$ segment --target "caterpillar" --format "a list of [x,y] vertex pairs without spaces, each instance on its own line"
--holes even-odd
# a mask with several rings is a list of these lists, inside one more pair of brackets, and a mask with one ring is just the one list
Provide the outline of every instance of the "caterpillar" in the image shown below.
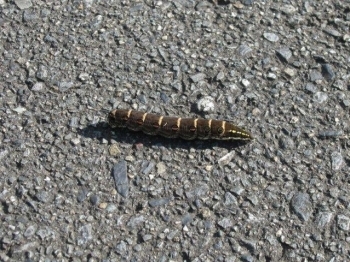
[[198,139],[237,140],[252,140],[253,136],[247,131],[229,122],[221,120],[206,119],[200,118],[184,118],[158,115],[139,111],[123,109],[114,109],[108,114],[108,118],[107,120],[110,126],[114,128],[125,127],[134,131],[142,131],[149,135],[160,135],[169,138],[175,138],[179,137],[188,140]]

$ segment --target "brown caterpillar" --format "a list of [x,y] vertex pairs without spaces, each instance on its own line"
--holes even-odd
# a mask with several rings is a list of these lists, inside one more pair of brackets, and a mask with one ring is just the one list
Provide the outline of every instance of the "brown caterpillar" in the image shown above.
[[111,127],[125,127],[131,130],[138,131],[142,131],[147,134],[152,135],[160,135],[169,138],[173,138],[180,137],[187,140],[198,139],[238,140],[252,140],[253,136],[248,132],[226,121],[209,119],[195,118],[182,118],[178,117],[162,116],[133,110],[115,109],[110,112],[108,116],[108,122]]

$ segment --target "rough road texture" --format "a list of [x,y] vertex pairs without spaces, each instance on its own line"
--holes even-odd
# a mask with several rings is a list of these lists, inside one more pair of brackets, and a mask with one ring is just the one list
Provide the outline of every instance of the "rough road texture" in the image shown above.
[[[184,0],[162,1],[80,1],[0,0],[0,124],[0,261],[345,261],[350,259],[349,115],[350,0],[310,1],[204,1]],[[252,143],[240,145],[226,142],[172,140],[119,130],[112,131],[105,122],[107,113],[114,108],[127,108],[167,115],[227,119],[251,131],[256,138]],[[116,164],[124,167],[112,169]]]

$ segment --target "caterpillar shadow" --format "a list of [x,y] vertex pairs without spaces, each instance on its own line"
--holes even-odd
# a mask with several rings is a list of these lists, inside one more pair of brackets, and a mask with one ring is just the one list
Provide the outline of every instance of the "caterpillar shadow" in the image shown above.
[[249,141],[234,140],[216,140],[212,139],[206,140],[186,140],[179,138],[167,138],[160,136],[154,136],[145,134],[141,131],[132,131],[127,129],[121,128],[112,129],[106,122],[100,122],[95,125],[90,125],[78,131],[81,136],[99,140],[106,139],[110,143],[112,139],[120,143],[135,144],[142,143],[145,147],[159,146],[163,146],[167,148],[178,148],[185,149],[189,150],[190,148],[203,149],[212,149],[215,147],[219,147],[229,149],[227,150],[232,150],[239,147],[249,143]]

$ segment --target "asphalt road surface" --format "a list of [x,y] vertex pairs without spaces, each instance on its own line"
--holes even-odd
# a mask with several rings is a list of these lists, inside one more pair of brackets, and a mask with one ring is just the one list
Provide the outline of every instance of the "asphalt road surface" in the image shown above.
[[[267,261],[350,261],[349,113],[350,103],[350,0],[313,1],[231,0],[205,1],[183,0],[158,1],[48,0],[0,0],[0,261]],[[255,139],[247,143],[236,141],[171,139],[109,126],[106,120],[109,111],[116,109],[129,109],[167,116],[227,120],[252,133]]]

